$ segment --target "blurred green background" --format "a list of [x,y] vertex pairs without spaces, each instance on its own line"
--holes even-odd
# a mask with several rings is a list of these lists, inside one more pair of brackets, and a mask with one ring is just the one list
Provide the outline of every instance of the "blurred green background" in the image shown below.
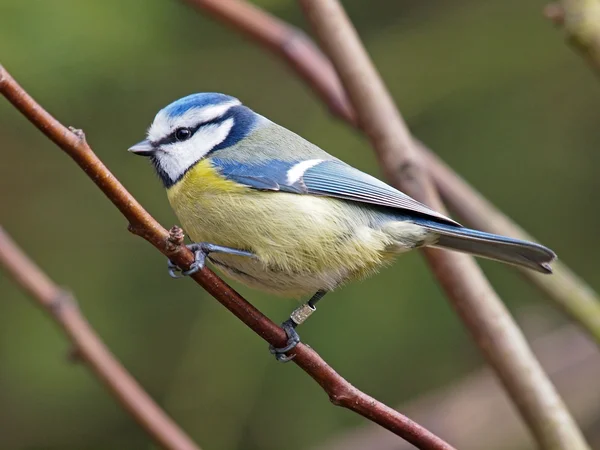
[[[74,163],[3,100],[0,104],[0,222],[55,281],[72,289],[88,319],[115,354],[168,413],[205,449],[303,449],[364,423],[360,417],[331,405],[319,387],[293,364],[280,365],[268,354],[267,345],[190,280],[174,281],[167,276],[165,258],[144,241],[126,232],[127,222]],[[600,214],[598,197],[600,83],[541,14],[544,0],[422,1],[346,0],[346,7],[413,131],[481,191],[598,289]],[[75,0],[1,0],[0,5],[0,61],[39,102],[65,124],[83,129],[93,149],[130,191],[166,228],[177,223],[161,186],[146,161],[131,156],[125,149],[142,138],[157,109],[191,92],[219,91],[240,97],[249,106],[369,173],[381,175],[371,150],[363,137],[334,119],[308,89],[277,60],[247,40],[179,2],[170,0],[82,2]],[[483,362],[417,251],[375,277],[331,293],[300,334],[349,381],[388,404],[399,405],[460,379]],[[0,272],[0,449],[150,449],[150,440],[83,366],[67,362],[68,344],[59,331],[5,275]],[[499,264],[482,262],[487,275],[515,314],[532,306],[553,328],[566,321],[513,270]],[[234,285],[269,317],[281,322],[295,305],[294,301],[277,299]],[[307,28],[297,4],[290,0],[256,1],[297,26]]]

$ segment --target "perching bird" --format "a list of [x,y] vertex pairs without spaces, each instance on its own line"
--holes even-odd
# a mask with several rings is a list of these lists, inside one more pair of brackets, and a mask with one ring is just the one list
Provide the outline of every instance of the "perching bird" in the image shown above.
[[[280,295],[294,297],[313,295],[309,302],[296,309],[283,325],[289,338],[287,347],[272,350],[280,360],[290,359],[284,355],[300,341],[294,328],[314,312],[314,304],[326,293],[348,281],[366,277],[394,259],[398,254],[424,246],[445,248],[528,268],[544,273],[551,273],[550,263],[556,256],[551,250],[538,244],[468,229],[377,179],[350,166],[285,128],[254,112],[233,97],[217,93],[198,93],[179,99],[158,112],[147,133],[147,138],[129,149],[132,153],[149,157],[166,189],[169,201],[184,229],[196,244],[189,247],[196,253],[196,261],[184,276],[202,268],[206,258],[228,276],[246,285]],[[170,263],[171,275],[176,267]]]

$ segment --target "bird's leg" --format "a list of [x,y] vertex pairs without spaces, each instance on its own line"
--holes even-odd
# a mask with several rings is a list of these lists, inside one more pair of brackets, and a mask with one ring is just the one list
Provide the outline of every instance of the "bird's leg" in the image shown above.
[[[207,255],[211,253],[219,253],[256,258],[256,255],[250,252],[204,242],[194,243],[185,246],[194,253],[195,259],[187,271],[184,271],[178,266],[170,260],[168,262],[169,275],[174,278],[179,278],[191,275],[201,270],[205,265]],[[177,274],[178,270],[182,275]]]
[[293,359],[295,356],[287,356],[286,353],[293,349],[300,342],[300,338],[296,330],[297,326],[305,322],[316,309],[316,303],[328,292],[324,290],[319,290],[311,297],[309,301],[294,310],[290,315],[289,319],[282,323],[282,327],[288,337],[286,346],[281,348],[276,348],[270,344],[269,351],[275,355],[276,359],[281,362],[287,362]]

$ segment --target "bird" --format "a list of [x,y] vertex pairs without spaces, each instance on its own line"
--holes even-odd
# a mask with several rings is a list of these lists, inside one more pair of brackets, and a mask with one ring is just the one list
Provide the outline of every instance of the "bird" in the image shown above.
[[293,359],[287,354],[301,341],[296,328],[316,310],[316,304],[327,293],[350,281],[366,278],[392,262],[397,256],[410,250],[425,247],[443,248],[527,268],[543,273],[552,273],[551,263],[557,256],[551,249],[539,244],[467,228],[376,178],[349,165],[284,127],[255,112],[235,97],[215,92],[204,92],[185,96],[159,110],[147,131],[146,138],[128,149],[131,153],[148,158],[166,189],[168,200],[183,228],[193,243],[188,246],[196,258],[188,270],[182,270],[169,260],[169,273],[175,277],[192,274],[203,268],[207,260],[226,276],[252,288],[287,297],[311,296],[307,302],[296,308],[282,325],[288,338],[285,347],[269,349],[281,362]]

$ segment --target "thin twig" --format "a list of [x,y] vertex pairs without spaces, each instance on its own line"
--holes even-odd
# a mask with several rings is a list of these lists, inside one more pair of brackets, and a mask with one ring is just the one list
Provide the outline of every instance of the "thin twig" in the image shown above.
[[595,72],[600,76],[600,0],[561,0],[547,5],[544,9],[544,15],[556,25],[564,28],[568,44],[581,54],[581,55]]
[[20,286],[54,319],[71,341],[78,358],[86,362],[92,371],[107,387],[116,399],[131,415],[156,443],[164,448],[172,450],[199,450],[199,448],[152,399],[117,360],[103,343],[83,316],[71,294],[58,286],[23,252],[0,226],[0,263]]
[[[466,255],[437,250],[425,250],[425,255],[432,270],[484,355],[498,375],[543,449],[588,449],[587,443],[564,404],[533,354],[521,332],[474,260]],[[309,21],[333,63],[358,116],[358,120],[375,150],[385,174],[392,183],[413,197],[439,210],[443,207],[428,173],[423,167],[420,155],[406,126],[384,84],[372,63],[347,15],[338,0],[299,0]]]
[[[325,103],[333,114],[356,127],[356,115],[330,62],[303,32],[243,0],[184,0],[193,6],[207,12],[216,19],[249,37],[282,58],[293,71],[297,72]],[[425,150],[426,166],[446,203],[455,211],[464,223],[478,229],[527,240],[535,240],[494,206],[450,168],[433,152],[419,142],[414,141],[421,150]],[[584,281],[580,279],[563,263],[556,261],[553,265],[553,277],[544,276],[527,269],[519,269],[533,283],[590,333],[596,342],[600,345],[600,298]]]
[[[0,65],[0,92],[31,122],[70,156],[98,186],[102,191],[130,222],[130,230],[145,239],[180,267],[187,268],[193,261],[193,255],[182,243],[180,230],[175,226],[170,234],[150,215],[110,172],[98,158],[86,142],[82,132],[67,129],[55,119],[30,97]],[[332,403],[351,410],[380,425],[422,449],[453,449],[449,444],[398,412],[360,391],[333,370],[313,349],[300,343],[290,354],[295,355],[293,361],[317,382],[327,393]],[[284,346],[286,339],[285,332],[249,303],[206,267],[201,271],[193,275],[193,279],[252,330],[269,343],[277,347]]]

